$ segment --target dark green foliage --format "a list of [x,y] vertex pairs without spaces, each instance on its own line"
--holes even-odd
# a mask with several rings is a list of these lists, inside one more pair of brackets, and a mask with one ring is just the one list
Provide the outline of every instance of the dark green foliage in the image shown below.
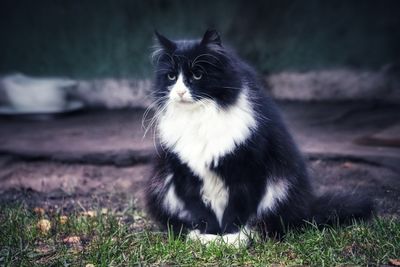
[[154,28],[171,37],[200,37],[207,27],[216,27],[222,34],[223,42],[228,42],[261,71],[278,71],[287,69],[302,70],[337,67],[378,68],[387,63],[397,62],[400,58],[400,15],[400,3],[395,0],[375,1],[371,0],[359,1],[295,1],[235,1],[223,0],[217,1],[151,0],[147,1],[129,0],[43,0],[39,1],[21,0],[5,0],[0,3],[0,74],[18,71],[36,75],[65,75],[74,77],[125,76],[142,77],[151,73],[151,66],[149,57]]

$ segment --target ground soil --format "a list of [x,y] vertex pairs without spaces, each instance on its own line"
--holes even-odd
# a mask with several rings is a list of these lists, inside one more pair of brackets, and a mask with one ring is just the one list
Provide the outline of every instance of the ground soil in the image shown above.
[[[122,210],[133,204],[139,209],[143,208],[144,184],[151,174],[152,167],[151,160],[155,153],[152,134],[143,139],[142,117],[143,109],[110,111],[92,110],[57,118],[22,118],[4,117],[0,118],[0,203],[22,203],[32,208],[37,206],[68,211],[75,209],[109,208],[115,210]],[[357,144],[357,138],[373,136],[396,140],[399,136],[400,107],[395,105],[385,105],[372,103],[297,103],[283,102],[279,105],[294,137],[307,160],[311,176],[317,192],[337,191],[369,196],[374,200],[377,213],[384,216],[400,216],[400,149],[395,142],[376,142],[369,144]]]

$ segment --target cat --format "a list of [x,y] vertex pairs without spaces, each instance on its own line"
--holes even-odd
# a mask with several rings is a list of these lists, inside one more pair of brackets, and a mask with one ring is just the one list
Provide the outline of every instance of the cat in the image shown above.
[[262,237],[282,237],[288,228],[303,225],[305,221],[313,220],[319,224],[345,223],[357,219],[367,219],[372,213],[372,204],[370,200],[360,196],[330,193],[318,196],[314,193],[304,160],[286,128],[272,99],[265,94],[265,85],[253,69],[222,43],[219,33],[214,30],[207,30],[201,40],[189,40],[173,41],[156,32],[158,47],[154,54],[155,68],[154,93],[156,110],[154,120],[160,147],[154,174],[149,181],[146,194],[147,211],[156,221],[176,232],[184,232],[189,239],[197,239],[206,244],[219,239],[234,245],[247,244],[254,232],[259,232]]

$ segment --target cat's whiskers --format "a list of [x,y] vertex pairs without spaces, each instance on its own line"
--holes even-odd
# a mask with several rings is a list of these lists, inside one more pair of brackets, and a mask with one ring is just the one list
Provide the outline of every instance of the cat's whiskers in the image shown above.
[[[160,64],[160,61],[163,56],[167,56],[173,67],[175,65],[175,61],[172,56],[164,51],[164,49],[160,48],[158,48],[153,52],[151,57],[152,57],[153,64],[158,65]],[[156,60],[154,59],[157,58]]]
[[159,73],[166,72],[166,73],[170,71],[170,69],[158,69],[154,72],[157,73]]
[[159,46],[154,46],[153,48],[154,50],[151,55],[151,60],[153,63],[154,64],[156,60],[157,57],[157,60],[156,64],[158,64],[159,60],[160,56],[161,57],[163,50],[164,49]]
[[199,63],[205,63],[215,67],[215,68],[220,69],[220,67],[208,61],[204,60],[197,60],[196,63],[193,64],[193,68],[195,66],[200,66]]
[[213,97],[206,93],[202,92],[198,94],[201,98],[201,96],[211,99],[213,99]]
[[[143,138],[145,137],[148,130],[151,125],[154,118],[160,110],[163,107],[159,105],[165,100],[168,99],[168,96],[162,96],[162,97],[151,103],[146,109],[143,115],[142,120],[142,128],[146,130],[145,131]],[[150,120],[150,124],[146,127],[146,121],[148,121],[147,117],[149,113],[154,107],[157,107],[153,116]]]
[[144,112],[142,118],[141,125],[142,129],[143,129],[147,128],[145,126],[145,121],[147,120],[147,116],[152,109],[157,105],[159,101],[157,100],[153,102],[149,104],[149,105]]
[[[144,113],[142,119],[142,128],[144,125],[144,121],[145,121],[148,114],[150,110],[154,108],[154,107],[159,105],[163,100],[167,99],[167,96],[162,96],[157,99],[149,104]],[[152,99],[156,98],[155,97],[155,93],[152,93]]]
[[[164,101],[164,105],[158,106],[158,107],[154,113],[154,114],[150,121],[148,126],[146,127],[145,132],[143,137],[144,139],[148,132],[152,127],[153,129],[153,144],[157,154],[158,156],[159,154],[157,147],[157,141],[156,143],[157,137],[157,132],[156,130],[158,126],[160,116],[170,104],[170,101],[166,100],[168,101]],[[164,149],[161,144],[161,147],[164,151]]]
[[170,60],[173,66],[177,65],[176,64],[174,59],[173,56],[169,55],[171,54],[165,53],[166,56],[169,57]]
[[[159,123],[160,120],[159,119],[160,115],[157,115],[157,117],[155,121],[155,124],[153,128],[153,144],[155,149],[158,156],[160,156],[160,155],[157,148],[157,130]],[[170,103],[168,100],[165,105],[164,111],[170,104]],[[160,146],[163,151],[165,151],[165,149],[160,142]],[[163,111],[163,110],[159,113],[161,114]]]
[[167,68],[171,68],[171,64],[166,62],[161,62],[157,64],[160,66],[166,66]]
[[202,66],[198,63],[205,63],[215,67],[215,68],[220,69],[222,68],[211,62],[206,60],[207,59],[201,59],[207,57],[211,57],[217,60],[218,64],[222,66],[223,65],[221,61],[218,58],[211,54],[205,53],[207,54],[202,54],[198,56],[193,60],[192,64],[192,68],[194,68],[196,66]]
[[148,126],[146,127],[143,138],[145,137],[148,131],[154,124],[157,120],[163,111],[166,109],[167,105],[166,105],[162,106],[163,107],[157,109],[154,114],[150,121]]
[[198,68],[199,66],[200,70],[201,68],[203,72],[207,74],[208,74],[208,73],[204,67],[200,65],[197,65]]
[[193,61],[192,64],[192,68],[194,64],[195,65],[197,60],[202,57],[209,56],[215,59],[221,64],[223,63],[217,58],[217,57],[213,55],[208,53],[203,53],[205,54],[201,54],[196,57]]

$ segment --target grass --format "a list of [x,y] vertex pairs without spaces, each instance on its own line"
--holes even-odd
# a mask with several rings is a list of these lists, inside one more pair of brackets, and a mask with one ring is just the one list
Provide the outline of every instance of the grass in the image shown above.
[[[391,259],[400,258],[400,220],[378,218],[367,224],[357,223],[351,226],[328,228],[321,231],[310,225],[300,231],[290,231],[284,241],[269,240],[265,242],[257,241],[247,249],[238,249],[224,245],[203,246],[197,242],[187,241],[182,237],[160,232],[149,230],[143,216],[132,209],[128,209],[123,212],[106,212],[99,210],[97,214],[74,212],[68,214],[66,223],[60,221],[61,212],[56,210],[36,213],[21,206],[2,206],[0,214],[0,266],[84,266],[89,263],[98,266],[163,265],[196,266],[242,266],[246,265],[255,266],[276,264],[285,265],[310,265],[321,266],[385,264]],[[37,224],[42,219],[50,221],[52,227],[47,231],[41,231]]]

